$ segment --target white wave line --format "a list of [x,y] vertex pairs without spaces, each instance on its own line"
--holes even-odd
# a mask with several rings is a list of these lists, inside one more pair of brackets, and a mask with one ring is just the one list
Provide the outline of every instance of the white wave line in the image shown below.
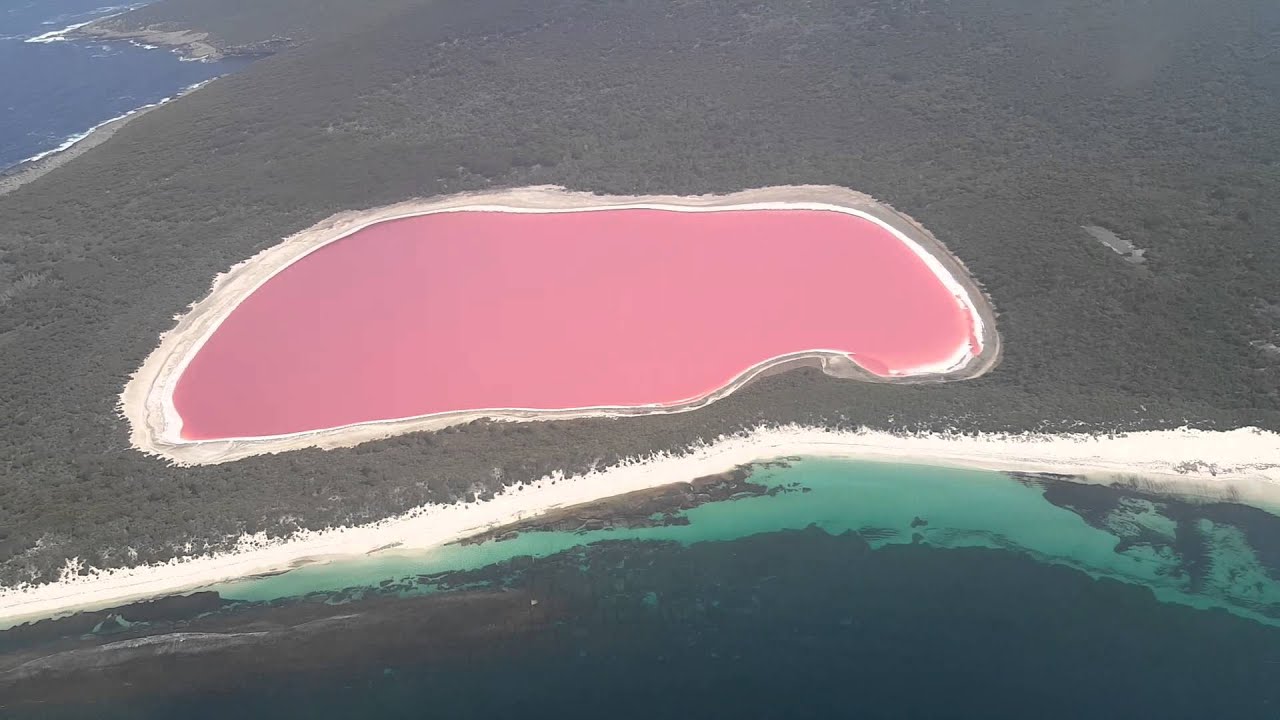
[[91,16],[90,19],[69,25],[61,29],[45,33],[25,39],[24,42],[44,44],[69,41],[67,35],[76,30],[98,21],[105,20],[145,6],[150,3],[135,3],[137,4],[106,6],[82,13],[63,15],[48,21],[43,22],[42,26],[52,24],[62,19],[79,15],[80,17]]
[[217,78],[210,79],[192,84],[182,89],[178,94],[165,97],[155,102],[146,104],[101,122],[82,132],[69,136],[60,144],[52,149],[46,150],[19,161],[10,167],[16,167],[21,165],[38,161],[55,154],[65,151],[89,137],[96,131],[105,126],[115,122],[168,103],[182,96],[199,88]]
[[24,43],[36,43],[43,44],[57,42],[64,42],[69,39],[65,36],[73,31],[90,24],[102,18],[95,18],[90,20],[70,25],[62,29],[49,32],[26,39]]

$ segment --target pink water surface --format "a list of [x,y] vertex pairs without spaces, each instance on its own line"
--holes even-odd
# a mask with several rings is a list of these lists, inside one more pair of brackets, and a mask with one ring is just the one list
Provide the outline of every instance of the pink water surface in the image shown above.
[[879,225],[845,213],[811,210],[745,210],[702,212],[631,209],[564,213],[451,212],[383,222],[324,247],[282,271],[239,305],[199,351],[180,378],[173,397],[187,440],[275,435],[449,411],[506,408],[554,409],[675,403],[709,394],[757,363],[785,354],[816,349],[847,351],[865,369],[880,374],[942,361],[970,339],[970,315],[910,249]]

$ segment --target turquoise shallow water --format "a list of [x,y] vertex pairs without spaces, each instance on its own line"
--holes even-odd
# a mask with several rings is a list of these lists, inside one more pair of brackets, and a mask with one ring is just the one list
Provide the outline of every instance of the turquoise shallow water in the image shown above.
[[[430,592],[435,587],[417,576],[479,568],[520,556],[542,557],[601,540],[662,540],[685,544],[731,540],[759,534],[814,525],[832,534],[858,532],[874,547],[915,542],[938,548],[980,547],[1001,549],[1151,589],[1159,599],[1203,608],[1220,608],[1270,624],[1280,624],[1280,584],[1275,567],[1268,568],[1251,542],[1268,535],[1215,515],[1207,506],[1055,481],[1046,485],[1019,481],[1002,473],[824,459],[801,459],[785,465],[756,468],[750,480],[783,491],[775,494],[707,504],[685,512],[689,524],[586,532],[529,532],[509,540],[310,566],[272,577],[249,579],[211,588],[227,599],[259,601],[367,587],[404,593]],[[1265,523],[1280,519],[1252,510]],[[1049,500],[1054,495],[1071,495],[1071,502]]]
[[[529,531],[509,540],[315,566],[195,593],[0,633],[0,716],[46,720],[219,718],[630,717],[1028,717],[1150,717],[1272,717],[1280,696],[1272,677],[1280,659],[1280,517],[1242,504],[1193,502],[1046,476],[1018,476],[914,466],[802,459],[756,467],[748,479],[770,490],[745,492],[738,475],[627,506],[610,519],[620,525],[652,512],[656,527],[576,532]],[[704,504],[673,518],[664,510],[702,494],[737,498]],[[578,512],[555,526],[601,525]]]

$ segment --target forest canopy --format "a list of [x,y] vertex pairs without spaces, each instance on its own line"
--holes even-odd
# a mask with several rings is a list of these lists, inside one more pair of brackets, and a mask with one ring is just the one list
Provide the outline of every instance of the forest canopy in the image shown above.
[[[1280,6],[1268,0],[1197,3],[1023,0],[875,0],[633,2],[629,0],[384,0],[357,22],[341,9],[364,3],[169,0],[118,19],[204,29],[232,44],[293,32],[306,41],[143,116],[85,155],[0,200],[0,583],[50,578],[69,556],[100,566],[157,560],[223,546],[244,531],[276,533],[377,519],[423,503],[483,494],[558,469],[580,469],[764,423],[798,422],[900,429],[1107,431],[1189,425],[1280,429],[1280,181]],[[868,193],[919,219],[971,269],[998,310],[1005,355],[999,367],[978,381],[940,385],[894,386],[840,381],[808,369],[775,376],[696,413],[639,419],[474,425],[329,451],[306,451],[183,470],[133,451],[115,405],[121,388],[177,314],[206,293],[215,274],[334,212],[465,190],[544,183],[603,193],[705,193],[790,183],[837,184]],[[1100,226],[1147,252],[1138,265],[1093,239],[1081,226]]]

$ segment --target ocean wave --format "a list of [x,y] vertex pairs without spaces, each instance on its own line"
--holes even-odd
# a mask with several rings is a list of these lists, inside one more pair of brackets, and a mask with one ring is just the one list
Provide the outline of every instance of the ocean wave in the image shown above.
[[69,38],[65,36],[75,30],[100,20],[104,20],[144,6],[149,3],[134,3],[136,4],[103,6],[86,12],[64,14],[39,23],[43,26],[55,25],[70,20],[77,21],[60,29],[29,37],[15,36],[0,39],[22,39],[29,43],[41,43],[66,42]]
[[63,13],[49,19],[41,21],[40,25],[45,26],[57,25],[69,21],[76,21],[87,18],[99,19],[100,16],[113,13],[117,14],[142,7],[150,3],[137,3],[133,4],[105,6],[88,10]]
[[21,165],[38,161],[50,156],[64,151],[87,138],[97,130],[109,124],[170,102],[212,81],[217,77],[195,83],[184,88],[177,94],[165,97],[155,102],[146,104],[122,114],[103,121],[80,133],[77,133],[66,138],[57,146],[51,149],[43,151],[16,163],[9,167],[16,167]]
[[141,8],[148,4],[144,2],[130,4],[105,6],[83,13],[85,16],[90,14],[97,15],[112,13],[116,13]]
[[30,677],[51,673],[95,670],[122,664],[146,655],[189,655],[225,649],[265,639],[270,634],[264,631],[234,633],[180,632],[125,640],[92,647],[63,651],[29,661],[0,674],[0,682],[20,682]]
[[21,165],[26,163],[35,162],[49,156],[66,150],[87,137],[101,125],[98,125],[84,132],[73,135],[67,138],[59,145],[54,148],[44,151],[20,161],[15,165]]

